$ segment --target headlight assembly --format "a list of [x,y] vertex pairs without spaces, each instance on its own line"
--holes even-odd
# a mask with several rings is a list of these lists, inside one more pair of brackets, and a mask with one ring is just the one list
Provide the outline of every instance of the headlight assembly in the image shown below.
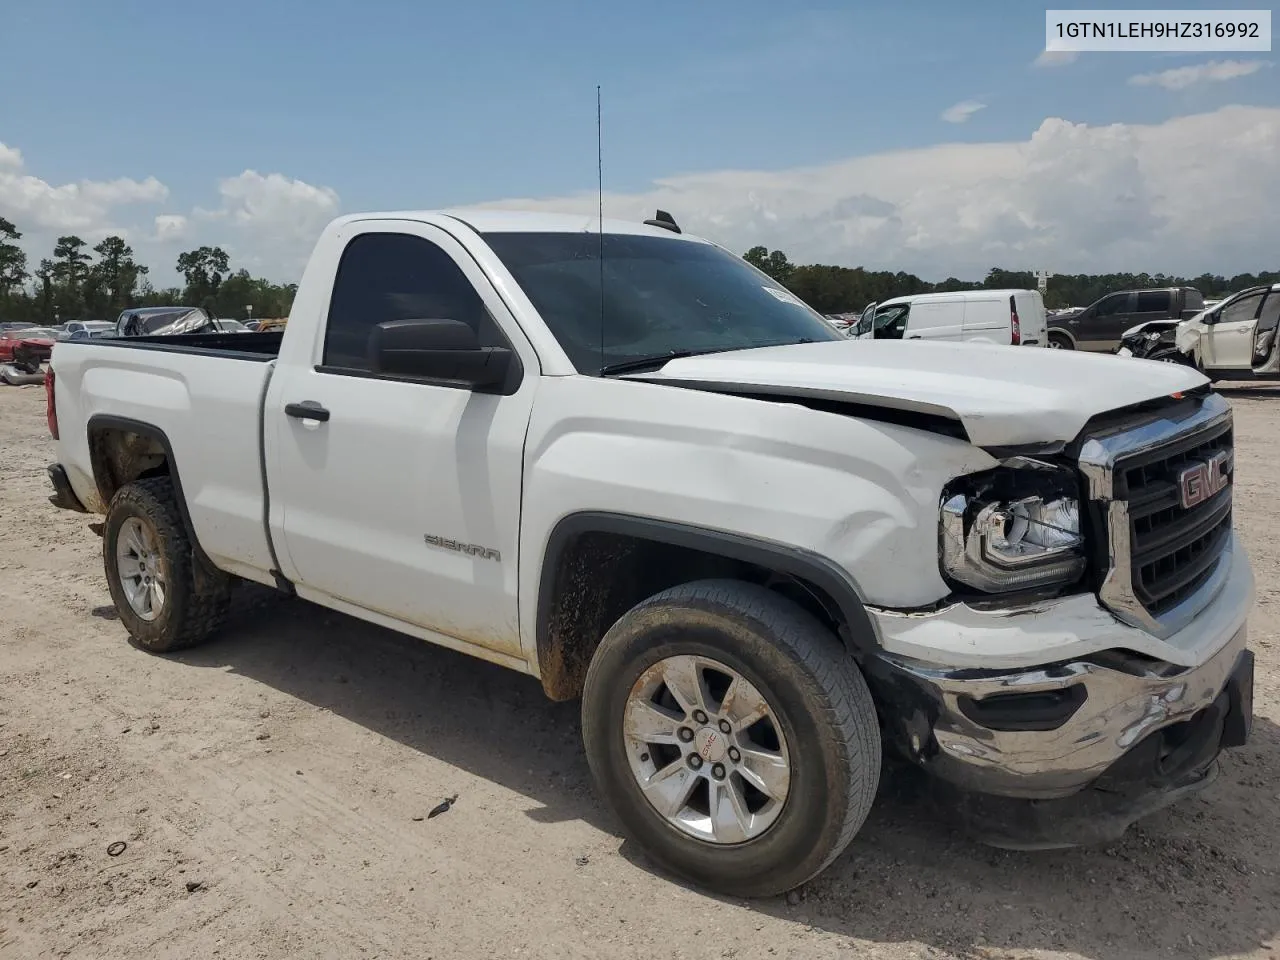
[[956,582],[989,594],[1071,584],[1080,578],[1086,566],[1078,497],[1071,472],[1042,463],[1037,469],[1000,469],[954,482],[944,495],[940,521],[941,563],[944,575]]

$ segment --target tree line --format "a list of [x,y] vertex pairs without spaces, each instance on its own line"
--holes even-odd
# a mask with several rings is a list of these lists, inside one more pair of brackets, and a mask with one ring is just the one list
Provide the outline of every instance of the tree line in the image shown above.
[[[900,296],[934,292],[951,292],[978,289],[1035,289],[1038,282],[1034,272],[991,268],[981,282],[964,281],[954,277],[935,283],[925,281],[913,274],[818,264],[800,265],[792,263],[784,252],[757,245],[745,253],[743,258],[779,282],[820,313],[835,314],[859,311],[868,304]],[[1075,306],[1086,306],[1108,293],[1120,290],[1159,287],[1190,286],[1199,289],[1206,299],[1218,299],[1247,287],[1280,282],[1280,271],[1254,274],[1244,273],[1229,277],[1206,273],[1192,279],[1164,274],[1133,273],[1056,275],[1049,277],[1044,298],[1048,309]]]
[[[150,284],[148,267],[137,262],[132,249],[120,236],[109,236],[91,248],[84,239],[73,235],[58,237],[51,255],[29,269],[26,253],[17,243],[22,235],[12,222],[0,216],[0,320],[49,324],[76,319],[112,320],[128,306],[198,305],[214,316],[239,319],[287,316],[298,284],[280,284],[251,276],[246,269],[232,271],[228,254],[218,246],[204,246],[179,254],[175,265],[186,286],[157,289]],[[796,265],[782,251],[756,245],[743,256],[817,310],[829,314],[859,311],[871,302],[912,294],[1000,288],[1036,288],[1035,273],[991,267],[983,281],[966,281],[951,277],[933,284],[913,274],[820,264]],[[1194,278],[1142,273],[1052,275],[1047,281],[1046,307],[1085,306],[1111,291],[1149,287],[1194,286],[1207,298],[1218,298],[1251,286],[1280,282],[1280,271],[1226,276],[1206,273]]]
[[48,325],[75,320],[114,320],[122,310],[132,307],[183,305],[201,307],[212,316],[237,319],[283,317],[288,314],[298,285],[280,284],[251,276],[246,269],[232,271],[228,254],[218,246],[203,246],[180,254],[175,265],[186,286],[157,289],[149,282],[149,267],[136,261],[133,249],[120,236],[108,236],[93,247],[75,234],[58,237],[51,256],[30,267],[24,250],[16,243],[23,236],[13,223],[0,216],[0,320]]

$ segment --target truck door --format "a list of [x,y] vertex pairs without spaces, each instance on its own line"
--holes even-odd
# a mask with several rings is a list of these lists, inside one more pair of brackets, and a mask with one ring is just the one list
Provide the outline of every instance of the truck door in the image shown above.
[[1124,330],[1131,326],[1129,319],[1133,311],[1135,294],[1131,292],[1122,292],[1105,297],[1076,317],[1069,320],[1067,325],[1075,335],[1078,349],[1096,351],[1111,351],[1118,347]]
[[1207,369],[1222,369],[1245,370],[1250,369],[1256,317],[1263,301],[1264,291],[1257,291],[1240,297],[1218,311],[1215,322],[1208,327],[1201,340],[1202,364]]
[[[537,357],[498,296],[464,248],[443,229],[420,223],[390,221],[355,223],[341,239],[343,247],[328,303],[318,306],[320,334],[297,363],[282,355],[265,403],[265,422],[272,533],[281,550],[280,565],[301,596],[341,609],[345,605],[505,654],[521,656],[517,609],[517,549],[520,515],[523,447],[537,381]],[[506,346],[521,359],[522,371],[506,394],[476,393],[459,386],[371,374],[367,349],[370,333],[380,323],[401,319],[452,319],[473,326],[483,346]]]

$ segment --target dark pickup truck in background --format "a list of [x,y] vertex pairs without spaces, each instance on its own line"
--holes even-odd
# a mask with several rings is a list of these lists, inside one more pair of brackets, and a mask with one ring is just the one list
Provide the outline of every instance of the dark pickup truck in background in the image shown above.
[[1135,325],[1152,321],[1188,319],[1204,309],[1204,300],[1200,291],[1192,287],[1173,287],[1115,292],[1104,296],[1073,316],[1062,318],[1050,317],[1048,323],[1048,346],[1052,348],[1105,352],[1114,352],[1120,345],[1123,333]]

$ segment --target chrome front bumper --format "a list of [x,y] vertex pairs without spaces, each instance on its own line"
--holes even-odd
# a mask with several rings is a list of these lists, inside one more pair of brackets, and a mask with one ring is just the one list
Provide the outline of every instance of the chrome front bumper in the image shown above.
[[[1016,611],[984,612],[962,605],[925,615],[878,614],[883,651],[865,665],[885,717],[886,739],[918,765],[962,789],[996,796],[1041,799],[1067,797],[1092,785],[1138,747],[1166,754],[1175,751],[1177,739],[1211,708],[1222,709],[1224,691],[1247,680],[1249,688],[1229,697],[1251,713],[1251,657],[1246,653],[1247,617],[1253,598],[1253,577],[1243,550],[1233,543],[1226,557],[1229,572],[1215,599],[1183,631],[1163,639],[1118,621],[1091,598],[1077,597]],[[1211,754],[1241,734],[1219,735]],[[1167,730],[1168,750],[1149,742]],[[1090,636],[1076,632],[1082,625],[1102,626]],[[1231,723],[1247,730],[1249,717],[1233,717]],[[934,656],[920,657],[927,645],[934,646]]]
[[[1090,785],[1147,736],[1195,717],[1216,702],[1239,666],[1246,647],[1246,631],[1242,628],[1218,653],[1198,668],[1171,671],[1129,658],[1122,668],[1093,661],[1077,661],[1030,672],[969,676],[964,672],[937,671],[916,663],[889,660],[890,669],[913,681],[938,706],[928,745],[919,736],[910,746],[926,768],[961,788],[1010,797],[1051,798],[1071,795]],[[981,710],[982,703],[1007,705],[1001,710]],[[1033,707],[1020,718],[1017,702]],[[1021,724],[1039,729],[1010,729]]]

